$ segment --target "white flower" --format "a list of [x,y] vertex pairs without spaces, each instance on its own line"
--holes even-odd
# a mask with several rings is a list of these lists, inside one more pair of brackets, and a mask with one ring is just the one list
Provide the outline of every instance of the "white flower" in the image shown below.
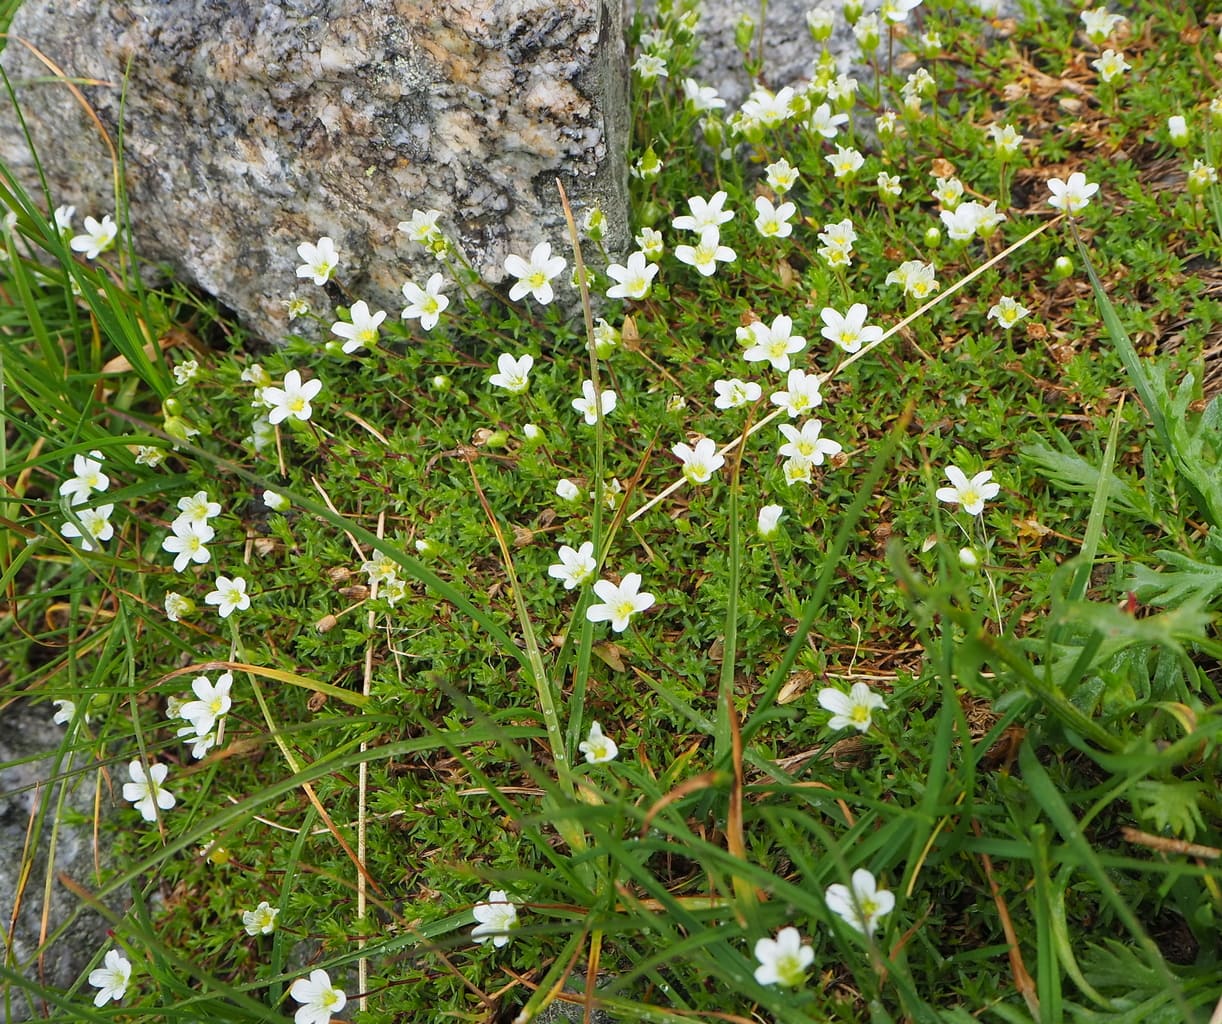
[[854,683],[848,695],[841,690],[831,687],[822,688],[818,695],[818,702],[825,710],[833,712],[828,724],[832,731],[850,727],[864,733],[868,730],[872,722],[872,714],[873,710],[887,707],[882,697],[874,692],[864,683]]
[[822,396],[820,390],[821,380],[819,375],[815,373],[808,374],[800,368],[795,368],[788,371],[787,382],[787,390],[774,392],[770,397],[771,403],[785,409],[789,417],[795,418],[813,409],[822,403]]
[[534,363],[533,356],[526,354],[516,359],[507,352],[499,356],[497,361],[498,371],[489,377],[489,383],[496,387],[502,388],[514,394],[523,394],[529,387],[529,373]]
[[399,222],[397,226],[398,230],[406,234],[411,241],[427,245],[431,244],[441,238],[442,234],[437,223],[441,213],[436,210],[414,210],[409,221]]
[[1084,27],[1084,31],[1090,41],[1098,45],[1102,44],[1112,33],[1118,24],[1124,20],[1122,16],[1108,12],[1104,6],[1080,12],[1080,18]]
[[599,318],[595,321],[594,334],[594,341],[596,353],[600,359],[606,359],[619,345],[621,338],[620,331],[603,318]]
[[807,483],[812,482],[812,462],[808,459],[800,457],[787,459],[783,464],[783,474],[787,485],[792,486],[800,482]]
[[345,340],[341,350],[346,354],[352,354],[360,348],[374,349],[379,339],[379,327],[386,317],[386,312],[380,310],[372,314],[365,300],[357,300],[350,308],[350,322],[337,321],[332,324],[332,333]]
[[200,490],[191,495],[179,499],[176,504],[181,514],[176,518],[186,523],[201,525],[206,524],[209,519],[219,516],[222,510],[219,503],[210,501],[207,491]]
[[112,538],[115,530],[109,519],[114,509],[114,504],[106,504],[92,508],[74,509],[76,515],[84,529],[83,534],[73,521],[64,522],[60,532],[66,537],[80,539],[82,551],[88,552],[94,550],[95,546]]
[[62,236],[66,236],[70,234],[72,230],[72,223],[75,213],[75,206],[71,205],[59,205],[53,212],[53,221],[56,228]]
[[136,448],[135,461],[137,465],[144,465],[150,468],[155,468],[163,462],[165,457],[165,450],[154,446],[138,445]]
[[876,184],[882,199],[886,201],[901,197],[903,189],[899,175],[891,175],[884,171],[880,171],[876,178]]
[[855,353],[864,345],[871,345],[880,341],[884,333],[881,327],[865,324],[868,308],[862,303],[854,303],[844,315],[829,307],[825,308],[821,311],[821,318],[824,324],[821,334],[826,339],[833,342],[847,353]]
[[714,389],[717,396],[714,401],[715,408],[724,410],[739,407],[759,400],[762,394],[762,389],[760,385],[754,382],[745,382],[735,378],[730,380],[719,380],[714,382]]
[[760,938],[754,948],[754,954],[759,963],[754,973],[755,980],[762,985],[777,984],[787,987],[795,987],[803,982],[806,969],[814,962],[814,951],[809,945],[803,945],[800,934],[796,928],[787,927],[778,932],[776,939]]
[[1110,49],[1105,49],[1100,57],[1091,62],[1091,66],[1099,72],[1101,80],[1106,83],[1110,83],[1126,71],[1131,69],[1131,65],[1127,63],[1123,53]]
[[308,421],[312,413],[311,401],[316,398],[322,388],[322,382],[318,377],[303,383],[300,371],[295,369],[287,372],[284,379],[282,388],[274,387],[267,387],[262,390],[262,399],[269,410],[268,419],[271,424],[278,424],[290,417],[303,421]]
[[586,762],[592,764],[608,763],[618,756],[618,747],[615,741],[603,734],[600,724],[596,721],[591,723],[588,738],[580,743],[578,749],[585,757]]
[[795,97],[795,90],[787,85],[775,94],[762,87],[756,87],[742,104],[740,110],[741,116],[749,123],[756,123],[764,127],[776,127],[788,120],[793,113],[792,103]]
[[833,170],[834,177],[838,179],[851,178],[864,165],[864,157],[860,152],[852,148],[837,145],[836,152],[825,156],[825,160],[830,164]]
[[450,303],[448,297],[442,293],[443,277],[439,272],[430,276],[423,290],[409,280],[402,285],[402,292],[409,304],[401,314],[401,319],[419,319],[421,328],[426,331],[432,330],[438,323],[441,315]]
[[290,988],[289,992],[293,999],[302,1004],[296,1011],[294,1018],[295,1024],[329,1024],[332,1015],[339,1012],[346,1004],[346,995],[342,990],[333,986],[327,972],[319,968],[311,971],[308,979],[297,979]]
[[675,256],[679,261],[694,267],[704,276],[711,276],[715,271],[718,262],[733,262],[736,258],[736,252],[720,243],[718,227],[708,226],[701,231],[699,243],[695,246],[679,245],[675,247]]
[[994,124],[989,126],[988,130],[998,154],[1011,155],[1017,153],[1024,138],[1012,125],[1006,124]]
[[930,263],[924,263],[918,260],[904,261],[894,270],[888,273],[885,281],[886,285],[901,284],[906,295],[919,299],[924,298],[941,287],[935,278],[935,267]]
[[193,680],[192,690],[197,699],[185,703],[179,708],[178,716],[191,723],[197,733],[202,736],[212,732],[218,720],[228,712],[232,705],[230,693],[233,682],[232,673],[226,672],[219,676],[215,685],[206,676],[200,675]]
[[80,453],[74,456],[73,465],[74,476],[60,484],[59,494],[67,497],[73,506],[87,501],[93,491],[104,492],[109,488],[109,478],[102,470],[101,465],[103,457],[99,451],[91,451],[88,456]]
[[222,618],[226,618],[235,610],[247,610],[250,605],[250,598],[246,591],[246,580],[241,577],[230,578],[218,575],[215,586],[217,588],[205,596],[205,604],[218,606],[218,613]]
[[923,0],[884,0],[879,13],[885,20],[895,23],[905,21],[909,13],[919,5]]
[[518,279],[509,292],[510,301],[517,301],[529,293],[541,304],[546,305],[552,301],[554,294],[550,281],[564,271],[567,264],[562,256],[551,256],[551,244],[545,241],[536,245],[528,261],[515,254],[508,255],[504,261],[504,269]]
[[[59,725],[69,725],[76,713],[76,706],[73,701],[66,699],[56,699],[51,701],[56,709],[52,719],[53,723]],[[89,715],[85,714],[84,721],[89,722]]]
[[73,237],[69,242],[70,248],[74,251],[83,253],[86,259],[92,260],[97,258],[100,254],[112,248],[118,231],[118,226],[113,220],[110,214],[106,214],[100,222],[89,216],[84,217],[84,233]]
[[932,193],[933,198],[943,207],[948,210],[954,210],[959,204],[964,193],[964,186],[958,177],[951,176],[946,178],[935,178],[935,187]]
[[199,370],[199,364],[197,360],[193,359],[188,359],[172,368],[172,373],[176,383],[179,386],[183,386],[196,376]]
[[665,250],[664,238],[661,232],[649,227],[643,227],[638,235],[634,238],[640,250],[651,260],[655,260],[661,257]]
[[245,931],[249,936],[266,935],[271,934],[275,929],[277,916],[280,912],[278,908],[272,908],[267,901],[261,901],[254,911],[242,911],[242,918]]
[[288,511],[291,507],[291,502],[287,497],[271,490],[265,489],[262,493],[263,504],[272,511],[282,513]]
[[373,558],[362,563],[361,571],[367,574],[369,585],[384,584],[397,577],[398,563],[385,554],[377,554]]
[[473,916],[478,923],[472,931],[472,936],[476,942],[482,944],[491,937],[494,947],[503,948],[511,939],[510,931],[517,926],[518,918],[516,906],[509,900],[506,892],[501,890],[493,890],[490,894],[487,902],[476,904],[473,908]]
[[1019,320],[1028,315],[1030,310],[1020,304],[1013,298],[1006,296],[1002,296],[997,303],[990,308],[987,315],[988,319],[995,319],[1001,327],[1008,330],[1014,326]]
[[848,122],[848,115],[844,113],[833,113],[829,105],[824,103],[812,110],[807,122],[807,126],[810,131],[826,139],[831,139],[835,137],[840,126]]
[[755,202],[757,217],[754,222],[755,229],[764,237],[785,238],[792,234],[793,227],[789,220],[796,213],[796,206],[791,202],[785,202],[777,206],[764,196],[757,196]]
[[1088,183],[1083,172],[1073,172],[1066,182],[1058,177],[1050,178],[1047,183],[1052,196],[1048,204],[1071,215],[1081,212],[1099,189],[1098,183]]
[[877,888],[876,881],[872,873],[865,869],[856,869],[851,876],[851,888],[842,884],[833,884],[826,889],[825,898],[827,907],[853,929],[868,936],[872,935],[881,917],[889,913],[895,906],[895,897],[889,890]]
[[723,466],[725,462],[724,456],[717,453],[717,445],[712,439],[705,437],[699,440],[693,448],[685,443],[676,443],[671,452],[683,462],[683,474],[688,481],[694,484],[704,483],[709,481],[713,473]]
[[132,781],[124,784],[122,791],[123,798],[132,803],[146,821],[152,822],[157,818],[156,809],[167,810],[175,807],[176,799],[172,793],[162,787],[169,770],[167,765],[156,763],[149,764],[147,771],[140,760],[132,760],[129,765],[129,776]]
[[799,169],[792,167],[786,159],[782,158],[766,166],[766,180],[769,186],[779,195],[783,195],[791,189],[799,178]]
[[179,622],[182,616],[188,615],[194,612],[196,606],[194,601],[176,592],[170,592],[165,595],[164,602],[164,609],[169,620],[173,622]]
[[116,1003],[123,998],[129,985],[132,972],[132,964],[116,949],[111,949],[105,956],[103,966],[92,970],[88,979],[89,984],[99,989],[94,998],[94,1006],[100,1008],[113,999]]
[[589,581],[595,574],[597,567],[593,552],[593,542],[587,541],[582,543],[578,549],[563,544],[558,550],[559,562],[548,566],[548,576],[562,581],[566,590],[571,590]]
[[710,86],[703,86],[693,78],[685,78],[682,84],[685,100],[696,113],[705,112],[725,108],[725,99],[720,98],[716,90]]
[[580,491],[576,484],[572,481],[567,479],[562,479],[557,482],[555,490],[556,495],[563,500],[569,502],[576,501],[580,496]]
[[192,724],[188,724],[176,730],[176,735],[186,743],[191,744],[190,749],[191,756],[197,760],[204,758],[217,741],[216,732],[199,733]]
[[700,233],[709,227],[717,228],[734,218],[734,213],[723,209],[728,194],[724,191],[719,191],[707,200],[699,196],[693,196],[687,199],[690,215],[681,215],[673,219],[672,226],[675,230],[689,230]]
[[822,465],[826,457],[839,454],[842,450],[842,444],[820,436],[822,424],[819,419],[805,421],[799,429],[787,424],[781,424],[778,429],[787,440],[779,449],[778,454],[787,459],[803,459],[813,465]]
[[[593,380],[587,379],[582,382],[583,397],[572,400],[571,405],[578,412],[582,414],[587,425],[594,425],[599,418],[599,406],[596,402]],[[617,394],[612,390],[601,388],[599,394],[601,409],[601,416],[605,419],[617,406]]]
[[296,268],[296,276],[300,278],[312,278],[315,285],[322,286],[331,278],[339,264],[339,257],[332,239],[327,236],[321,236],[316,244],[302,243],[297,248],[297,252],[304,263]]
[[939,488],[936,492],[937,499],[944,502],[961,505],[964,511],[970,515],[977,516],[983,512],[985,501],[992,499],[1000,492],[1000,485],[991,481],[992,475],[991,471],[982,471],[969,480],[963,472],[954,465],[949,465],[944,472],[952,486]]
[[175,555],[174,568],[176,572],[183,572],[189,563],[203,564],[209,561],[211,556],[206,546],[215,536],[215,530],[205,521],[194,521],[180,516],[171,523],[172,533],[163,540],[162,549]]
[[651,593],[639,591],[642,578],[639,573],[627,573],[619,586],[607,580],[598,580],[592,588],[603,604],[591,605],[586,611],[587,619],[592,622],[610,621],[612,630],[622,632],[626,629],[632,616],[651,607],[656,599]]
[[652,82],[658,77],[668,77],[666,62],[663,58],[654,54],[645,53],[640,55],[632,65],[632,69],[637,72],[644,83]]
[[767,361],[778,371],[787,373],[790,368],[789,356],[802,350],[807,343],[804,337],[792,334],[792,321],[790,317],[778,314],[770,328],[761,321],[750,323],[749,328],[754,344],[743,353],[743,358],[750,362]]
[[944,209],[940,212],[940,218],[947,231],[948,237],[953,240],[965,242],[971,240],[977,232],[978,220],[974,202],[967,202],[959,205],[952,210]]
[[770,504],[762,507],[758,513],[757,526],[758,532],[761,537],[767,539],[776,535],[779,530],[779,522],[784,514],[784,510],[782,506],[775,504]]
[[605,294],[609,298],[620,298],[643,299],[648,295],[652,281],[657,272],[656,264],[647,263],[645,253],[638,251],[630,254],[625,265],[613,263],[606,268],[606,275],[617,283],[610,287]]
[[1183,115],[1173,115],[1167,119],[1167,129],[1170,140],[1174,145],[1181,146],[1186,145],[1189,139],[1189,130],[1186,119]]

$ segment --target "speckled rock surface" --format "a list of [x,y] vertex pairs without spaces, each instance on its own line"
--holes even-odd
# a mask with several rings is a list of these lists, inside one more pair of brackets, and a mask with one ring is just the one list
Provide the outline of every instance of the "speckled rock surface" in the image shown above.
[[[57,769],[58,750],[65,736],[64,727],[51,723],[52,709],[46,704],[35,707],[11,705],[0,716],[0,916],[7,931],[20,893],[12,953],[18,969],[51,988],[65,990],[106,940],[107,922],[89,910],[76,917],[64,934],[55,937],[45,950],[40,970],[37,954],[45,902],[48,935],[53,935],[80,905],[78,898],[58,880],[61,874],[87,890],[97,890],[92,827],[94,771],[68,779],[63,814],[54,838],[53,878],[48,900],[43,898],[55,809],[61,786],[47,784]],[[11,1021],[27,1020],[33,1014],[21,990],[12,985]],[[20,890],[23,855],[29,841],[37,850],[24,890]],[[49,808],[40,831],[29,836],[29,821],[40,802]],[[77,753],[76,764],[88,765],[88,754]],[[57,771],[68,777],[68,762],[60,761]]]
[[[221,299],[257,333],[273,339],[286,329],[285,297],[296,287],[297,244],[330,234],[343,259],[339,276],[353,295],[390,311],[402,308],[402,281],[427,277],[437,265],[395,228],[414,208],[442,210],[441,225],[490,284],[500,283],[507,252],[525,253],[546,236],[560,252],[568,249],[554,178],[562,179],[578,214],[595,201],[607,212],[609,248],[628,245],[626,202],[627,105],[620,0],[116,0],[27,0],[10,27],[70,76],[100,81],[80,89],[113,139],[118,136],[124,70],[129,68],[124,118],[126,180],[138,250],[145,259],[169,263],[178,276]],[[0,61],[14,83],[52,186],[53,200],[99,216],[114,209],[109,153],[97,130],[63,82],[48,82],[47,68],[19,41],[11,38]],[[0,111],[0,158],[34,185],[33,167],[11,109]],[[321,301],[306,281],[301,294]]]

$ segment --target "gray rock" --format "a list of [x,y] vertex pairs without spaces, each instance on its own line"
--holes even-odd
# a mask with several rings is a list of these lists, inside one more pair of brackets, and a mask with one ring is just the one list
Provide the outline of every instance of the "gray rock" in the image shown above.
[[[115,209],[110,150],[66,83],[53,79],[23,39],[73,79],[96,80],[79,88],[113,141],[122,136],[126,187],[138,252],[147,260],[164,261],[182,279],[217,297],[263,337],[276,338],[287,329],[284,301],[292,289],[325,307],[320,291],[295,277],[298,244],[330,235],[342,258],[338,277],[353,296],[394,313],[405,305],[399,286],[409,277],[422,285],[437,263],[395,228],[414,208],[442,210],[441,226],[488,283],[500,283],[507,252],[524,254],[546,237],[560,253],[569,250],[555,179],[561,177],[578,215],[597,202],[608,215],[608,247],[615,252],[627,246],[626,159],[628,120],[621,0],[411,0],[380,4],[347,0],[25,0],[0,63],[12,81],[50,183],[51,199],[98,217]],[[0,157],[32,191],[38,182],[13,110],[0,110]]]
[[[70,761],[59,761],[59,750],[64,738],[64,728],[51,722],[51,708],[45,705],[33,707],[18,705],[7,708],[0,723],[0,919],[7,930],[19,894],[30,819],[40,801],[47,809],[42,829],[28,836],[37,853],[20,898],[12,951],[13,962],[26,976],[52,989],[66,990],[105,941],[108,923],[89,910],[76,917],[65,933],[49,943],[39,964],[38,950],[43,913],[47,912],[47,934],[52,936],[79,905],[79,899],[57,879],[63,875],[88,890],[97,888],[92,829],[94,773],[87,753],[75,753],[73,764],[86,767],[83,774],[69,777]],[[45,884],[55,811],[61,787],[66,794],[65,807],[79,817],[81,825],[62,822],[55,834],[50,896],[44,909]],[[12,1021],[28,1019],[33,1013],[22,991],[13,985]],[[48,782],[57,770],[60,781]],[[100,855],[105,867],[105,848]]]

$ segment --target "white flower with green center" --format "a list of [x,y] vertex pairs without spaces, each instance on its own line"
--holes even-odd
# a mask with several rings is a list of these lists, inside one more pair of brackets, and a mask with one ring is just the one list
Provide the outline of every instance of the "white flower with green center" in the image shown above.
[[342,990],[333,986],[327,972],[320,969],[312,970],[308,979],[297,979],[290,988],[289,992],[293,999],[302,1004],[296,1011],[294,1018],[295,1024],[329,1024],[332,1016],[342,1010],[346,1003],[346,995]]
[[725,464],[724,456],[718,454],[716,442],[709,438],[705,437],[698,440],[694,447],[684,443],[678,443],[673,446],[672,453],[681,460],[683,476],[691,483],[700,484],[708,482],[714,473]]
[[687,204],[691,214],[675,217],[672,221],[672,227],[676,230],[688,230],[701,233],[708,227],[717,228],[733,219],[734,212],[723,209],[728,194],[723,190],[715,193],[707,200],[700,196],[688,197]]
[[311,278],[316,286],[325,285],[332,277],[339,264],[339,257],[333,239],[327,236],[321,236],[316,243],[302,243],[297,248],[298,255],[304,262],[296,268],[296,276],[300,278]]
[[69,245],[73,251],[83,253],[86,259],[94,260],[102,253],[112,248],[118,233],[118,226],[113,220],[110,214],[106,214],[100,222],[89,216],[84,217],[84,233],[71,238]]
[[829,910],[840,918],[853,929],[868,936],[872,935],[881,917],[891,912],[895,904],[894,894],[885,889],[879,889],[872,873],[865,869],[856,869],[851,876],[851,887],[838,883],[829,886],[825,893],[825,902]]
[[279,909],[271,907],[267,901],[261,901],[253,911],[242,911],[243,927],[249,936],[266,935],[271,934],[275,929]]
[[247,610],[250,605],[250,598],[246,591],[246,580],[240,577],[230,578],[223,576],[218,576],[215,585],[216,589],[205,596],[205,604],[217,606],[219,615],[223,618],[227,618],[235,610]]
[[879,12],[881,17],[890,22],[897,23],[905,21],[912,10],[919,6],[922,0],[884,0]]
[[821,689],[818,695],[818,701],[821,707],[833,714],[827,725],[833,730],[848,728],[854,728],[863,733],[869,729],[872,723],[872,712],[877,709],[885,709],[887,705],[881,696],[871,691],[867,685],[861,682],[853,684],[848,695],[836,688],[828,687]]
[[806,344],[806,338],[792,334],[792,319],[784,315],[778,315],[770,327],[761,321],[756,321],[749,325],[753,343],[742,355],[749,362],[768,361],[778,372],[788,372],[790,368],[790,356],[802,350]]
[[360,348],[373,349],[378,343],[380,326],[387,316],[386,312],[380,310],[372,314],[365,300],[358,300],[349,308],[350,322],[337,321],[331,326],[332,333],[345,340],[341,350],[346,354],[352,354]]
[[303,382],[300,371],[294,369],[287,372],[283,382],[283,387],[265,387],[261,393],[262,400],[269,410],[268,419],[271,424],[278,424],[291,417],[303,422],[309,420],[312,413],[311,401],[316,398],[322,388],[322,381],[317,378]]
[[992,475],[991,471],[982,471],[969,480],[963,472],[954,465],[948,465],[944,473],[952,486],[939,488],[936,492],[937,499],[950,504],[959,504],[968,515],[977,516],[983,512],[985,502],[995,497],[1000,492],[1000,485],[991,481]]
[[599,580],[593,585],[594,593],[604,603],[590,606],[585,614],[590,622],[609,621],[614,632],[622,632],[626,629],[632,616],[651,607],[656,602],[653,594],[639,590],[643,578],[637,573],[627,573],[618,585],[608,580]]
[[111,1000],[118,1002],[124,997],[132,975],[132,965],[118,950],[113,949],[107,952],[102,966],[91,971],[88,980],[90,985],[99,989],[93,999],[95,1007],[101,1007]]
[[649,293],[653,279],[657,272],[656,264],[648,263],[644,252],[637,251],[630,254],[625,265],[612,263],[606,269],[607,276],[617,282],[605,291],[608,298],[644,299]]
[[599,723],[595,721],[591,723],[587,739],[581,742],[578,747],[579,751],[583,754],[587,763],[594,764],[608,763],[616,758],[618,754],[618,747],[614,740],[604,734]]
[[826,457],[837,455],[842,451],[842,444],[820,436],[822,424],[819,419],[805,421],[799,429],[789,424],[781,424],[778,429],[786,439],[786,443],[780,446],[778,453],[783,458],[804,460],[812,465],[822,465]]
[[702,230],[697,246],[679,245],[675,247],[675,256],[679,261],[692,266],[704,276],[711,276],[716,270],[718,262],[732,263],[737,257],[735,251],[720,243],[718,227],[710,226]]
[[768,128],[776,127],[782,124],[793,115],[794,88],[786,86],[775,94],[762,87],[755,88],[741,106],[740,113],[747,120]]
[[1187,187],[1190,194],[1197,195],[1203,194],[1210,186],[1218,184],[1218,173],[1216,167],[1197,158],[1188,172],[1187,179]]
[[163,787],[169,770],[167,765],[156,763],[149,765],[147,771],[141,761],[134,760],[129,763],[129,776],[131,781],[123,785],[122,792],[123,798],[132,803],[146,821],[156,821],[157,809],[166,810],[173,808],[177,802],[175,796]]
[[782,466],[783,474],[786,484],[791,487],[798,483],[812,483],[812,464],[810,460],[801,457],[787,459]]
[[516,358],[506,352],[498,356],[498,372],[489,376],[489,383],[493,386],[501,388],[513,394],[524,394],[529,388],[529,374],[534,364],[534,358],[528,354]]
[[601,388],[596,402],[593,380],[587,379],[582,383],[583,397],[571,401],[572,408],[583,415],[585,423],[592,426],[596,424],[600,416],[605,419],[617,406],[617,394],[612,390]]
[[655,260],[660,259],[665,251],[664,239],[661,232],[649,227],[643,227],[638,235],[634,239],[640,249],[648,259]]
[[958,178],[953,176],[946,178],[935,178],[935,188],[932,192],[933,197],[945,210],[953,210],[960,204],[964,191],[964,186]]
[[826,307],[820,312],[824,326],[821,333],[824,338],[834,343],[847,353],[855,353],[864,345],[871,345],[880,341],[884,333],[881,327],[865,324],[868,308],[862,303],[854,303],[844,315],[830,307]]
[[1087,38],[1096,45],[1101,45],[1113,32],[1120,23],[1125,20],[1123,16],[1111,13],[1104,7],[1099,7],[1080,12],[1080,16]]
[[518,279],[509,292],[510,301],[517,301],[529,294],[541,304],[547,305],[554,299],[554,292],[550,282],[564,271],[568,262],[561,256],[552,256],[550,243],[543,241],[534,246],[529,261],[513,253],[504,259],[504,270]]
[[760,385],[754,382],[745,382],[735,378],[730,380],[719,380],[714,382],[714,388],[716,395],[714,402],[716,408],[726,410],[743,406],[758,401],[762,394],[762,389]]
[[114,508],[114,504],[107,504],[91,508],[73,509],[84,532],[72,521],[65,522],[60,530],[64,537],[79,538],[81,542],[81,550],[87,552],[93,551],[96,546],[112,538],[114,533],[114,528],[110,521]]
[[441,315],[449,304],[449,299],[442,291],[444,279],[440,273],[435,273],[427,280],[424,290],[409,280],[402,285],[402,292],[409,304],[402,312],[401,319],[418,319],[422,330],[431,331],[438,323]]
[[793,227],[790,221],[796,211],[796,206],[791,202],[784,202],[777,206],[764,196],[756,196],[755,203],[757,217],[753,223],[760,236],[774,238],[785,238],[792,234]]
[[411,241],[424,245],[430,245],[442,238],[442,233],[437,223],[441,213],[436,210],[414,210],[409,221],[398,222],[397,229],[404,233]]
[[211,555],[206,545],[215,537],[215,530],[205,521],[195,521],[180,516],[171,523],[172,533],[163,540],[162,549],[175,555],[174,570],[180,573],[184,571],[189,563],[204,564],[210,560]]
[[900,284],[906,295],[919,299],[925,298],[940,287],[935,278],[936,270],[932,264],[916,260],[902,262],[895,270],[888,273],[885,281],[887,285]]
[[696,114],[725,108],[726,103],[719,95],[714,87],[701,85],[698,81],[692,78],[685,78],[682,84],[685,101]]
[[1124,54],[1109,48],[1104,50],[1100,57],[1091,62],[1091,66],[1098,70],[1102,82],[1110,83],[1131,69],[1131,65],[1127,63]]
[[796,183],[799,177],[799,171],[785,159],[782,158],[766,166],[766,180],[769,186],[779,195],[785,195]]
[[825,160],[831,165],[835,179],[852,179],[864,163],[864,156],[854,148],[837,145],[836,153],[825,156]]
[[581,544],[579,548],[575,549],[567,545],[560,546],[557,553],[560,561],[548,566],[548,576],[562,581],[566,590],[571,590],[586,583],[593,578],[597,568],[592,541],[586,541]]
[[510,941],[512,930],[517,926],[518,920],[517,908],[509,899],[507,893],[502,890],[493,890],[490,894],[487,902],[478,903],[472,908],[473,916],[478,923],[472,931],[472,936],[476,942],[482,944],[491,938],[494,947],[502,948]]
[[179,499],[176,504],[181,513],[175,520],[198,525],[206,524],[210,519],[220,515],[222,509],[219,503],[211,501],[206,491],[200,490],[191,495]]
[[823,231],[818,234],[819,241],[829,248],[851,251],[854,243],[858,237],[850,219],[846,218],[842,221],[825,225]]
[[788,371],[786,390],[774,392],[770,397],[771,403],[784,409],[790,418],[796,418],[811,411],[822,403],[821,386],[821,377],[816,373],[807,373],[798,367]]
[[1025,137],[1017,131],[1012,125],[1007,124],[1003,125],[993,124],[988,129],[998,155],[1006,157],[1016,154]]
[[899,175],[891,175],[884,171],[880,171],[877,176],[876,183],[881,198],[886,202],[899,198],[902,194],[902,184]]
[[377,584],[384,584],[397,577],[398,563],[385,554],[377,554],[373,558],[362,563],[361,571],[367,574],[368,582],[370,586]]
[[785,987],[796,987],[804,983],[806,971],[814,961],[814,949],[802,943],[801,935],[796,928],[786,927],[779,931],[775,939],[761,938],[755,943],[754,954],[760,965],[754,971],[755,980],[762,985],[776,984]]
[[179,708],[178,716],[191,724],[195,729],[196,733],[202,736],[212,732],[218,720],[228,712],[232,705],[230,694],[234,678],[230,672],[224,672],[214,685],[204,674],[193,679],[192,689],[196,699],[185,703]]
[[1003,296],[989,310],[987,315],[988,319],[995,319],[1002,328],[1008,330],[1014,327],[1020,319],[1028,315],[1030,311],[1011,297]]

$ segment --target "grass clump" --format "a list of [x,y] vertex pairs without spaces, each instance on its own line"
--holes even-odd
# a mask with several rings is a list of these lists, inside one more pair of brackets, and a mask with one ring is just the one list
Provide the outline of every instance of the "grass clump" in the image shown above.
[[[182,289],[143,289],[97,220],[77,230],[5,178],[4,391],[3,694],[65,725],[31,829],[30,864],[72,792],[89,792],[114,859],[72,885],[73,908],[44,951],[89,910],[108,918],[113,937],[67,991],[37,983],[10,954],[5,983],[55,1019],[527,1021],[555,1002],[632,1021],[1208,1021],[1218,998],[1219,715],[1216,619],[1222,596],[1217,349],[1222,218],[1215,173],[1222,95],[1185,70],[1212,68],[1218,27],[1145,3],[1121,16],[1051,4],[993,22],[961,3],[891,4],[857,18],[858,80],[822,56],[823,20],[811,18],[814,79],[802,88],[765,89],[768,55],[744,24],[740,41],[762,83],[735,112],[693,76],[699,5],[675,0],[633,20],[638,245],[621,263],[600,250],[597,216],[580,218],[590,265],[541,247],[515,256],[509,296],[485,296],[434,211],[405,211],[404,232],[440,256],[438,276],[405,284],[403,316],[324,298],[344,268],[325,240],[304,240],[292,308],[301,334],[261,351]],[[581,291],[609,296],[581,325],[559,312],[571,275]]]

